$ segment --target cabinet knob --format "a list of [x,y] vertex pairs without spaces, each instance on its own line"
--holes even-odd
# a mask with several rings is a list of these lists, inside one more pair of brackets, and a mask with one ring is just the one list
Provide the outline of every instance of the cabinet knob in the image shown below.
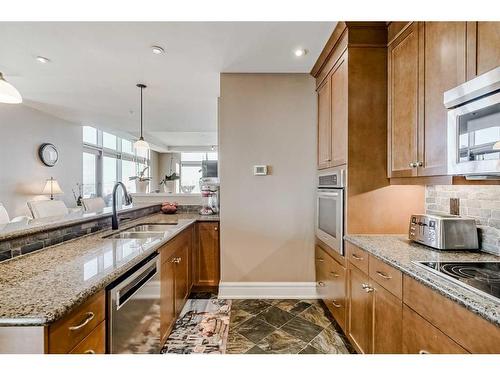
[[332,305],[337,308],[339,308],[343,306],[335,301],[337,300],[332,300]]
[[214,230],[217,231],[218,231],[218,227],[214,227]]
[[335,278],[339,277],[340,275],[337,273],[332,271],[332,272],[329,273]]
[[416,162],[410,162],[409,165],[410,168],[416,168],[418,165],[418,163]]
[[374,288],[372,287],[368,284],[363,283],[362,285],[362,289],[364,289],[366,293],[370,293],[374,291]]
[[325,286],[324,282],[320,282],[322,281],[318,282],[318,284],[320,287],[324,287]]
[[94,350],[90,349],[88,350],[87,350],[83,353],[86,354],[96,354]]
[[417,166],[422,167],[423,166],[423,162],[421,161],[420,160],[417,164]]
[[324,259],[322,258],[317,258],[315,259],[319,262],[324,262]]

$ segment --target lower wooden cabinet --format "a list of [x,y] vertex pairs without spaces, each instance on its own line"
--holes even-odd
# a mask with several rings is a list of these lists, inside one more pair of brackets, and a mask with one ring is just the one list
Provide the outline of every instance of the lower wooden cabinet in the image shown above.
[[390,354],[401,353],[402,337],[402,314],[403,304],[401,299],[397,297],[371,279],[371,288],[373,288],[373,325],[372,352],[376,354]]
[[438,329],[411,309],[405,305],[403,309],[403,352],[407,354],[460,354],[467,353],[467,351]]
[[160,281],[160,334],[162,342],[166,339],[176,319],[175,308],[175,265],[170,254],[163,250],[160,254],[161,258]]
[[103,321],[82,341],[69,353],[71,354],[105,354],[106,350],[106,323],[107,322]]
[[174,253],[175,274],[175,311],[177,315],[181,312],[189,293],[189,288],[190,286],[188,282],[189,263],[188,259],[190,250],[190,246],[187,245],[189,244],[185,244]]
[[219,283],[220,277],[219,231],[219,222],[199,222],[197,225],[197,241],[193,272],[193,285],[199,287],[217,287]]
[[369,277],[360,270],[355,267],[351,266],[348,271],[348,286],[349,306],[348,329],[347,333],[357,350],[361,353],[372,353],[372,328],[373,322],[372,318],[373,310],[372,312],[373,305],[372,294],[367,289],[369,286]]

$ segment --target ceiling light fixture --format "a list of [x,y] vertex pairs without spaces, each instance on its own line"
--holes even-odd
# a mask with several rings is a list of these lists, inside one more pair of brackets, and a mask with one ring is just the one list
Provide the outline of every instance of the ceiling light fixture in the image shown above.
[[37,56],[36,59],[39,63],[45,64],[50,62],[50,59],[47,58],[42,56]]
[[1,72],[0,73],[0,103],[17,104],[22,103],[22,97],[17,89],[11,84],[5,80]]
[[152,47],[152,52],[157,55],[159,55],[165,53],[165,52],[164,48],[163,48],[159,46],[152,46],[151,49]]
[[143,137],[143,91],[147,86],[143,84],[137,84],[136,86],[140,88],[140,102],[141,100],[140,109],[140,136],[138,140],[134,143],[134,149],[137,150],[146,150],[150,148],[148,142],[145,141]]
[[297,57],[301,57],[307,54],[308,51],[306,49],[299,48],[295,50],[294,51],[294,55]]

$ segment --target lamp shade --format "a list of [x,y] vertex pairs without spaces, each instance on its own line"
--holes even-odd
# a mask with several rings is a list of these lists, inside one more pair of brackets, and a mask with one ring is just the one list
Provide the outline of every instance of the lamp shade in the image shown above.
[[51,177],[51,178],[47,180],[44,188],[42,194],[50,195],[50,198],[53,199],[53,196],[59,194],[63,194],[63,192],[59,185],[57,181]]
[[146,150],[150,148],[148,141],[147,143],[142,137],[134,143],[134,149],[137,150]]
[[19,92],[13,85],[6,81],[0,72],[0,103],[17,104],[22,103],[22,98]]

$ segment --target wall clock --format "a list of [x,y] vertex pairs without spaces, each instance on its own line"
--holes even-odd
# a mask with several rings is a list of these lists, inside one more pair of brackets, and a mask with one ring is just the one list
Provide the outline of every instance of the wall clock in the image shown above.
[[39,148],[38,152],[41,160],[43,164],[49,167],[52,167],[57,164],[59,156],[57,148],[52,144],[50,143],[43,143]]

